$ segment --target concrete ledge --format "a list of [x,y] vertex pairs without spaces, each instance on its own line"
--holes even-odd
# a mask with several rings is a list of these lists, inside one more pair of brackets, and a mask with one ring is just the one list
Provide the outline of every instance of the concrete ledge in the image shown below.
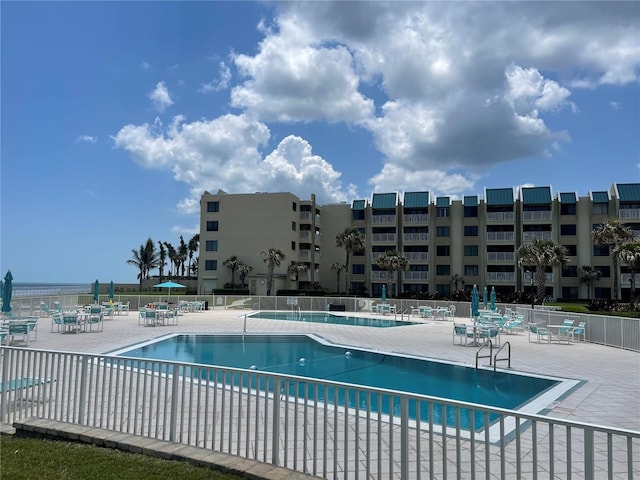
[[247,478],[259,480],[300,480],[321,478],[254,460],[202,448],[191,446],[98,428],[36,418],[29,418],[12,423],[17,436],[54,439],[86,443],[133,453],[137,453],[170,460],[185,461],[197,466],[207,467],[213,470],[241,475]]

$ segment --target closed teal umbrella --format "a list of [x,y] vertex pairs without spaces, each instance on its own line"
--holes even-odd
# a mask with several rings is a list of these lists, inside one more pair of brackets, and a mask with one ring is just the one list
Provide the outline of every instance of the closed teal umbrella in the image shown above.
[[479,315],[479,294],[476,283],[474,284],[471,297],[472,316],[475,320]]
[[99,282],[97,279],[94,284],[93,293],[93,299],[96,304],[99,300]]
[[496,309],[496,304],[495,306],[496,298],[496,294],[495,289],[496,288],[492,287],[490,295],[490,307],[492,311],[495,311]]
[[385,303],[386,301],[386,286],[384,285],[382,285],[381,297],[382,303]]
[[110,282],[109,291],[109,299],[112,300],[113,300],[114,296],[114,282],[112,281]]
[[483,292],[483,303],[485,311],[487,309],[488,301],[488,293],[487,288],[485,285]]
[[4,285],[2,289],[2,306],[1,311],[7,313],[11,311],[11,305],[10,305],[12,294],[12,282],[13,278],[10,270],[9,269],[4,279]]

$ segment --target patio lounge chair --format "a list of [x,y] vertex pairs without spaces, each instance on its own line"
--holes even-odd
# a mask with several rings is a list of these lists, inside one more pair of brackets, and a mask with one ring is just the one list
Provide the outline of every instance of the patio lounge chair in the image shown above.
[[528,339],[530,343],[533,334],[536,337],[538,344],[545,336],[548,343],[551,341],[551,333],[547,328],[540,327],[536,324],[531,323],[529,326],[529,334]]
[[569,333],[570,337],[571,335],[571,340],[574,341],[576,336],[580,341],[580,336],[582,342],[586,342],[585,335],[586,323],[584,322],[579,322],[578,326],[573,328]]
[[29,336],[30,330],[29,326],[26,321],[22,320],[14,320],[10,321],[7,334],[8,342],[10,345],[14,342],[16,337],[22,336],[22,341],[26,343],[27,347],[29,344]]
[[500,329],[497,325],[493,327],[485,328],[481,328],[478,335],[479,344],[485,343],[490,340],[494,346],[500,347]]
[[465,324],[454,323],[453,332],[453,344],[456,345],[456,338],[459,339],[459,344],[463,346],[463,339],[465,346],[469,345],[469,341],[473,342],[474,338],[473,327],[469,327]]
[[60,314],[56,313],[57,314],[52,315],[51,330],[51,332],[54,332],[54,328],[55,326],[57,332],[60,332],[61,327],[63,327],[63,316],[60,312]]

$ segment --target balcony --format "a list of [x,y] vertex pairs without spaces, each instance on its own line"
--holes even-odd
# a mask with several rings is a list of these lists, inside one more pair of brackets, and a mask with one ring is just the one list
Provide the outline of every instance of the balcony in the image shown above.
[[486,232],[486,241],[504,241],[513,242],[515,239],[515,232]]
[[523,211],[523,221],[550,221],[552,217],[552,211]]
[[396,217],[395,213],[390,215],[372,215],[372,224],[377,224],[375,225],[384,224],[391,224],[395,225],[396,223]]
[[307,250],[300,250],[299,253],[298,258],[300,262],[311,262],[311,250],[305,249]]
[[372,242],[377,243],[396,243],[397,234],[395,233],[375,233],[377,234],[372,234]]
[[372,271],[370,275],[371,281],[384,282],[388,281],[387,280],[387,272],[383,271]]
[[[631,274],[632,273],[622,273],[620,277],[620,281],[621,287],[623,287],[630,286]],[[640,273],[636,273],[635,276],[635,280],[636,288],[640,288]]]
[[428,242],[429,238],[429,234],[427,233],[405,233],[404,235],[403,233],[403,238],[404,242],[423,243]]
[[404,254],[407,259],[411,262],[428,262],[428,252],[405,252]]
[[640,219],[640,209],[620,209],[619,212],[619,218],[622,219]]
[[515,252],[487,252],[486,257],[486,262],[515,262],[516,258]]
[[[531,284],[531,275],[533,275],[529,272],[524,272],[523,277],[523,283],[527,285]],[[553,274],[551,273],[545,273],[545,282],[548,284],[553,282]],[[535,284],[535,280],[534,278],[534,282]]]
[[428,214],[407,214],[403,215],[403,221],[406,225],[407,224],[428,223]]
[[515,283],[516,276],[515,272],[486,272],[486,279],[488,283]]
[[528,242],[532,241],[536,239],[539,240],[548,241],[552,240],[552,232],[548,231],[540,232],[542,231],[537,231],[533,232],[523,232],[522,237],[523,242]]
[[427,281],[428,279],[429,273],[425,271],[407,271],[409,272],[404,272],[404,280],[411,281]]
[[311,212],[307,211],[302,211],[304,212],[300,212],[300,222],[303,223],[312,223],[312,219]]
[[310,243],[312,238],[311,231],[309,230],[302,230],[304,231],[300,231],[299,234],[300,240],[309,242]]
[[486,216],[487,222],[514,222],[514,212],[487,212]]

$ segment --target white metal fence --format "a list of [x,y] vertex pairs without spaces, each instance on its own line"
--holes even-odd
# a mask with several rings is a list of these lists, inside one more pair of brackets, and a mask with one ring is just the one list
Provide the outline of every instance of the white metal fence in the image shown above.
[[[640,475],[640,432],[598,426],[426,396],[250,370],[211,367],[194,364],[90,354],[2,347],[0,418],[3,422],[35,417],[98,427],[220,451],[328,478],[420,479],[465,478],[575,478],[579,479],[630,478]],[[468,428],[461,421],[467,416],[471,421]],[[340,399],[349,399],[347,406]]]

